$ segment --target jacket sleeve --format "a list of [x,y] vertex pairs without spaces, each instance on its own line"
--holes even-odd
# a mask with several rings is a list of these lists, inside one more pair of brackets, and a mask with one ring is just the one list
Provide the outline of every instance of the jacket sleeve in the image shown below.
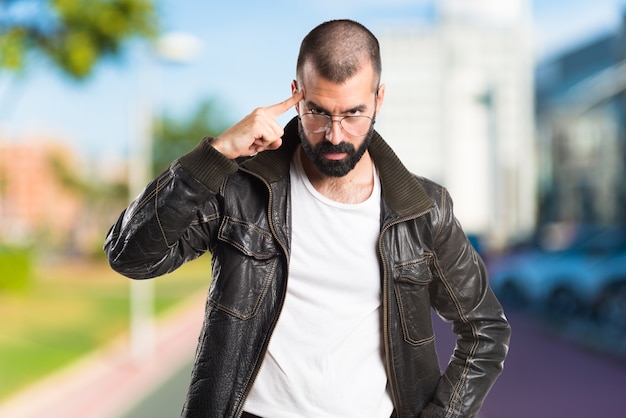
[[435,280],[431,290],[432,306],[442,318],[453,323],[453,332],[458,336],[454,352],[446,369],[440,380],[433,400],[421,413],[420,417],[475,417],[493,384],[502,371],[505,358],[507,354],[510,336],[510,327],[501,307],[489,286],[488,276],[483,262],[470,243],[453,214],[451,198],[444,188],[438,204],[440,211],[439,224],[434,232],[435,252]]
[[217,195],[220,186],[226,177],[237,170],[237,163],[226,158],[212,147],[209,138],[204,138],[197,147],[174,162],[145,188],[141,194],[125,209],[107,234],[104,245],[106,255],[112,269],[130,278],[139,279],[151,278],[171,272],[187,261],[194,259],[211,248],[212,235],[220,213]]

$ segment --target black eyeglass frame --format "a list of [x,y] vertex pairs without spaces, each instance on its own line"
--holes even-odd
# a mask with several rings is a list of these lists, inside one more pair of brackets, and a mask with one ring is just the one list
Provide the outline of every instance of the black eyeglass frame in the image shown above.
[[[349,135],[355,137],[362,137],[371,133],[374,128],[374,125],[376,121],[377,103],[379,89],[377,89],[375,93],[375,104],[374,113],[371,117],[363,115],[345,115],[347,116],[318,113],[307,112],[297,116],[302,127],[308,134],[318,135],[327,133],[331,128],[333,122],[338,122],[343,130]],[[354,134],[347,130],[343,123],[344,120],[351,118],[366,118],[370,121],[368,129],[364,134]],[[324,126],[322,131],[321,127],[319,131],[309,131],[305,129],[305,124],[302,120],[302,116],[306,116],[309,115],[316,117],[323,117],[327,119],[327,122]]]

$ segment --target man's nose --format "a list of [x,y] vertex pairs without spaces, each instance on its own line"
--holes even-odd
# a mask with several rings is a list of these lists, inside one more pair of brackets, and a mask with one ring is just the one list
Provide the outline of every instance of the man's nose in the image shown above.
[[335,145],[340,144],[343,133],[343,129],[341,125],[341,118],[331,118],[328,128],[326,132],[325,139]]

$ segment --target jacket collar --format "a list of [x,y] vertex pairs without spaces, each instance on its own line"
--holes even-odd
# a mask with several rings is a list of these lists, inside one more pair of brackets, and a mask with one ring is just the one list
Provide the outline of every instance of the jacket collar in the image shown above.
[[[434,203],[415,176],[407,170],[395,153],[379,134],[375,131],[369,148],[369,152],[380,175],[383,197],[389,207],[400,217],[424,213],[433,207]],[[298,132],[298,120],[295,116],[285,127],[283,138],[283,144],[279,149],[272,151],[266,151],[253,158],[246,160],[240,167],[263,178],[270,184],[288,175],[291,158],[300,142]]]

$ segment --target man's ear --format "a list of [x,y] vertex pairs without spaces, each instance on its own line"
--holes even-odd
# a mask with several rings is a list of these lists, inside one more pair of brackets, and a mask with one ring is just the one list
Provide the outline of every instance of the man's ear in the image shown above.
[[376,102],[377,108],[377,113],[382,106],[384,100],[385,90],[385,84],[380,84],[378,88],[377,95],[377,104]]
[[[291,90],[292,94],[294,94],[299,90],[297,80],[292,80],[291,85]],[[296,111],[299,112],[299,103],[296,103],[295,106]]]

